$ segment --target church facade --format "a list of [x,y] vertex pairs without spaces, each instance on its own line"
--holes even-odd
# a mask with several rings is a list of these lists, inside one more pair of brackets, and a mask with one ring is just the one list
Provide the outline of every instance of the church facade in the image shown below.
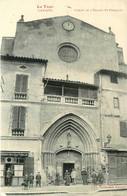
[[20,185],[25,174],[41,172],[44,177],[45,174],[49,181],[55,182],[55,173],[59,171],[62,184],[66,169],[70,172],[75,168],[77,175],[77,182],[81,183],[81,172],[83,168],[86,168],[89,174],[89,181],[93,169],[97,172],[101,169],[105,176],[105,183],[126,183],[127,175],[127,101],[127,66],[124,62],[122,48],[119,47],[115,40],[115,36],[110,27],[108,33],[85,22],[79,20],[70,16],[64,16],[25,22],[23,16],[18,22],[15,37],[3,37],[1,51],[1,76],[1,105],[2,115],[1,120],[2,124],[1,139],[2,148],[1,155],[2,184],[6,186],[6,172],[9,167],[13,170],[13,174],[12,185]]

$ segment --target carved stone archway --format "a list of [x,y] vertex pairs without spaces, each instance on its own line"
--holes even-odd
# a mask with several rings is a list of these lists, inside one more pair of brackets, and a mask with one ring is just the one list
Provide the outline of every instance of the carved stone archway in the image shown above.
[[97,145],[93,128],[85,121],[81,118],[74,114],[70,113],[68,114],[63,116],[53,123],[47,130],[44,135],[44,140],[42,146],[42,151],[43,157],[42,155],[43,167],[44,169],[49,166],[53,168],[56,170],[57,163],[56,162],[56,155],[58,151],[68,150],[73,151],[81,152],[82,157],[82,161],[81,164],[83,168],[84,166],[88,168],[90,173],[92,171],[93,167],[96,167],[97,163],[97,158],[98,154]]

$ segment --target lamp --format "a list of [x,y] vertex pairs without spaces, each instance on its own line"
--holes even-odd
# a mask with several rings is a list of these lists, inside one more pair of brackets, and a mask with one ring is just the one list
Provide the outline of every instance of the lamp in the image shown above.
[[108,134],[107,137],[107,142],[104,143],[104,147],[106,147],[109,142],[110,144],[111,138],[112,138],[110,134]]

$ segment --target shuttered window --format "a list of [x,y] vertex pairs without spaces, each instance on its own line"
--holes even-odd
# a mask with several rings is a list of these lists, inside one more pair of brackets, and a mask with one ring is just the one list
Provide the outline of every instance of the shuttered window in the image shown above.
[[81,88],[81,97],[85,98],[96,99],[97,99],[97,90],[94,90],[86,88]]
[[21,106],[20,107],[18,106],[14,106],[13,109],[13,114],[12,129],[12,135],[15,136],[24,136],[25,125],[26,115],[26,108]]
[[28,82],[28,75],[24,75],[22,74],[20,75],[16,75],[15,91],[15,99],[20,100],[26,100],[27,98],[27,92],[28,88],[27,90]]
[[26,157],[25,161],[24,170],[24,177],[27,173],[28,177],[32,172],[34,175],[34,157]]
[[28,75],[16,75],[16,81],[15,88],[15,92],[26,93],[27,91],[28,79]]
[[118,79],[116,74],[112,73],[110,76],[111,83],[116,83],[117,84],[118,83]]
[[55,86],[47,85],[44,90],[44,94],[57,95],[63,96],[62,95],[62,87],[60,86]]
[[119,99],[116,97],[114,97],[113,100],[114,104],[114,108],[119,108]]
[[120,136],[123,137],[127,137],[127,123],[124,121],[120,121]]
[[64,96],[74,97],[78,97],[78,88],[74,88],[64,87]]

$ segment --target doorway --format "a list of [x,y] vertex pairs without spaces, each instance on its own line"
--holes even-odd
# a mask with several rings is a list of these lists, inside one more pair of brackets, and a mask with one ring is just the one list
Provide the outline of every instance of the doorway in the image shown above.
[[63,163],[63,178],[64,178],[66,170],[68,170],[68,171],[71,175],[72,169],[74,169],[74,163]]
[[[12,172],[13,170],[14,172],[14,165],[12,164],[5,164],[5,186],[9,185],[8,184],[7,181],[7,172],[8,168],[10,168]],[[11,182],[12,184],[12,180],[11,178]],[[14,174],[13,172],[12,176]]]

